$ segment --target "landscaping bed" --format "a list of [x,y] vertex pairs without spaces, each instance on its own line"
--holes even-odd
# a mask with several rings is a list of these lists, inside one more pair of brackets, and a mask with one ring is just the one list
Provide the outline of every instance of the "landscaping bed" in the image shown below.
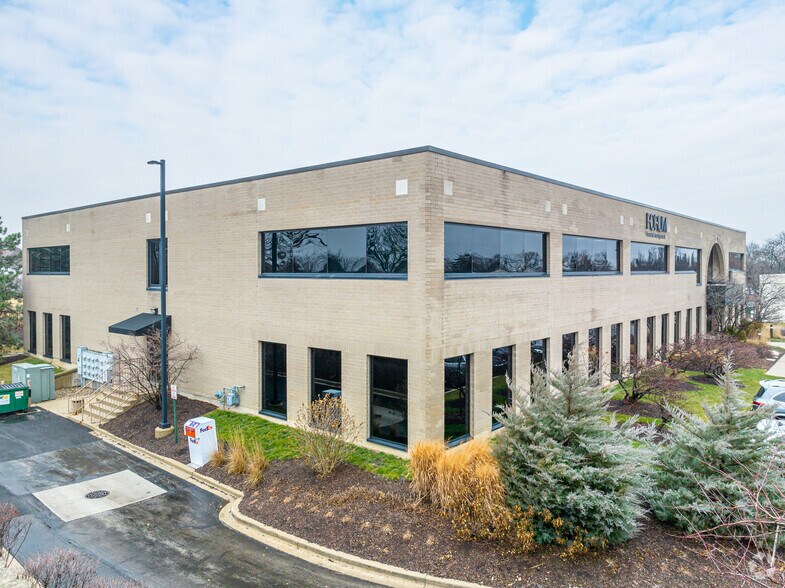
[[[566,559],[560,547],[540,547],[524,555],[505,555],[497,545],[487,541],[464,542],[457,538],[449,521],[426,502],[417,502],[409,489],[407,460],[358,447],[351,457],[352,464],[341,465],[331,477],[320,480],[299,457],[293,429],[253,416],[214,410],[213,404],[181,398],[178,402],[180,425],[188,418],[210,412],[222,437],[241,427],[249,440],[260,443],[271,464],[258,488],[247,488],[244,477],[228,475],[225,470],[206,466],[199,471],[246,493],[239,510],[256,520],[321,545],[369,559],[433,575],[471,581],[490,586],[573,587],[643,587],[666,586],[680,588],[711,585],[723,588],[736,585],[728,579],[717,576],[694,542],[682,539],[674,528],[647,518],[638,537],[622,545],[602,552]],[[104,426],[105,430],[156,453],[187,463],[187,445],[182,439],[176,447],[172,436],[155,441],[153,430],[161,414],[148,404],[140,404]]]

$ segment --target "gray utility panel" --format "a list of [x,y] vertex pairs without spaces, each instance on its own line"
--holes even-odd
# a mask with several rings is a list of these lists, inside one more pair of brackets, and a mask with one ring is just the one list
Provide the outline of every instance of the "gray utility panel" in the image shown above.
[[20,383],[28,386],[31,391],[30,402],[35,403],[43,401],[55,399],[55,380],[54,367],[48,364],[40,364],[18,363],[12,365],[12,383]]

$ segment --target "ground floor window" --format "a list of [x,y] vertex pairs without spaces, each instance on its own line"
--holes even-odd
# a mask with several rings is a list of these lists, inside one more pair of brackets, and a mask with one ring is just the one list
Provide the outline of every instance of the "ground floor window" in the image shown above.
[[681,312],[677,310],[674,314],[674,334],[673,332],[674,339],[674,343],[678,343],[681,338]]
[[646,327],[647,351],[646,353],[647,359],[651,359],[654,357],[656,318],[655,316],[651,316],[647,318]]
[[640,321],[638,320],[634,320],[630,322],[630,356],[639,356],[640,339],[639,341]]
[[537,369],[547,374],[548,366],[548,338],[544,338],[531,341],[531,381],[533,384],[534,378],[534,373]]
[[29,344],[28,351],[33,354],[37,354],[37,317],[35,311],[28,311],[28,322]]
[[44,355],[48,357],[53,357],[53,334],[52,313],[43,313],[44,323]]
[[320,349],[315,348],[311,350],[311,400],[314,401],[326,395],[341,397],[341,355],[340,351]]
[[286,419],[287,415],[287,374],[286,345],[277,343],[262,342],[262,395],[261,412]]
[[601,328],[595,328],[589,329],[588,336],[588,367],[590,376],[594,376],[600,372],[601,360]]
[[512,404],[512,391],[508,384],[508,379],[512,381],[513,373],[513,346],[507,346],[492,350],[492,424],[493,428],[497,428],[501,426],[496,417],[496,413],[506,406]]
[[611,325],[611,379],[618,380],[620,376],[621,352],[621,323]]
[[562,364],[564,369],[568,368],[571,355],[575,349],[577,342],[577,333],[573,332],[562,335]]
[[685,334],[687,341],[691,340],[692,336],[692,309],[687,309],[686,312],[685,330]]
[[444,366],[444,388],[445,392],[444,401],[444,440],[450,442],[457,442],[470,436],[470,355],[461,355],[445,359]]
[[663,352],[667,351],[669,343],[669,314],[666,313],[661,315],[661,348]]
[[370,356],[370,389],[371,393],[370,412],[370,434],[372,439],[381,440],[406,448],[408,439],[408,360]]
[[696,335],[700,334],[702,330],[702,307],[696,307]]
[[71,363],[71,339],[70,316],[65,315],[61,315],[60,318],[61,352],[61,360],[68,363]]

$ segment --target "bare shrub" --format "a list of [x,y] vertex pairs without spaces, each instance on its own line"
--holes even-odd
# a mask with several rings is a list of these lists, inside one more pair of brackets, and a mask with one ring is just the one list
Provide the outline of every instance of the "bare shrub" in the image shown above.
[[252,487],[258,487],[262,482],[269,463],[260,444],[257,442],[253,443],[249,452],[249,456],[247,468],[247,482]]
[[0,555],[5,566],[8,566],[12,558],[16,553],[26,538],[32,521],[25,517],[21,517],[18,511],[14,505],[8,502],[4,502],[0,504]]
[[228,443],[227,470],[229,474],[243,474],[247,472],[250,456],[243,431],[235,431],[229,436]]
[[726,334],[701,334],[689,340],[682,340],[673,344],[667,354],[667,363],[674,369],[680,371],[695,371],[702,372],[707,376],[719,377],[730,356],[737,368],[757,367],[760,360],[760,346],[748,343]]
[[98,561],[74,549],[57,549],[50,552],[33,554],[24,565],[27,575],[36,581],[43,588],[85,588],[90,586],[97,576]]
[[219,468],[223,467],[226,463],[228,458],[228,451],[226,442],[218,438],[217,449],[211,454],[210,459],[210,464],[212,467]]
[[429,498],[432,502],[436,503],[436,499],[434,494],[436,487],[436,465],[446,451],[445,444],[441,441],[431,440],[417,443],[410,451],[410,469],[412,473],[412,488],[420,499]]
[[632,355],[629,359],[620,369],[620,378],[618,384],[624,394],[623,402],[632,405],[646,398],[658,406],[661,418],[665,421],[669,420],[670,415],[666,405],[675,403],[683,397],[683,383],[675,376],[671,367],[655,358],[643,358],[637,355]]
[[[114,355],[118,366],[116,372],[117,384],[120,388],[135,391],[146,401],[161,410],[161,333],[160,328],[143,337],[123,337],[120,342],[106,344]],[[199,354],[198,348],[172,332],[167,335],[167,381],[169,385],[184,381],[184,375],[191,363],[197,359]]]
[[[774,455],[760,471],[753,472],[751,481],[717,470],[726,480],[741,489],[743,499],[732,501],[727,499],[714,508],[714,514],[720,523],[708,529],[694,529],[690,536],[700,541],[708,558],[720,573],[738,579],[741,587],[752,586],[772,588],[785,586],[785,511],[780,507],[785,501],[785,489],[777,482],[780,478],[772,473],[782,466],[781,460]],[[707,498],[707,503],[715,504],[718,498],[712,487],[701,487]]]
[[312,469],[321,477],[328,477],[339,464],[345,462],[353,448],[352,444],[359,436],[359,427],[340,397],[325,396],[301,407],[295,420],[302,454]]

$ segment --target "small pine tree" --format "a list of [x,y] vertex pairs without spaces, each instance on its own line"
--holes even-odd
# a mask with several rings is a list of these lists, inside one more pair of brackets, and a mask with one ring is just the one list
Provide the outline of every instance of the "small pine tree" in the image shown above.
[[[732,530],[728,524],[753,515],[753,507],[745,497],[744,489],[753,487],[764,467],[770,467],[774,458],[775,466],[768,473],[767,481],[781,488],[785,487],[783,450],[775,448],[775,440],[757,428],[761,420],[772,417],[769,411],[762,409],[753,411],[743,398],[730,363],[726,364],[718,381],[723,393],[721,402],[714,406],[703,405],[706,420],[671,406],[674,416],[668,436],[656,451],[654,480],[657,487],[650,500],[654,512],[657,517],[689,532],[702,531],[716,526]],[[773,506],[780,510],[785,509],[785,498],[778,492],[763,492],[760,497],[780,503]]]
[[574,553],[590,547],[603,547],[627,540],[636,534],[639,519],[643,514],[642,500],[649,483],[646,450],[634,447],[632,443],[634,418],[618,427],[614,415],[606,412],[611,393],[601,391],[597,376],[589,376],[586,367],[571,360],[563,373],[536,373],[530,394],[514,389],[514,407],[507,406],[497,417],[504,426],[495,450],[510,505],[530,514],[533,518],[535,542],[567,544]]

